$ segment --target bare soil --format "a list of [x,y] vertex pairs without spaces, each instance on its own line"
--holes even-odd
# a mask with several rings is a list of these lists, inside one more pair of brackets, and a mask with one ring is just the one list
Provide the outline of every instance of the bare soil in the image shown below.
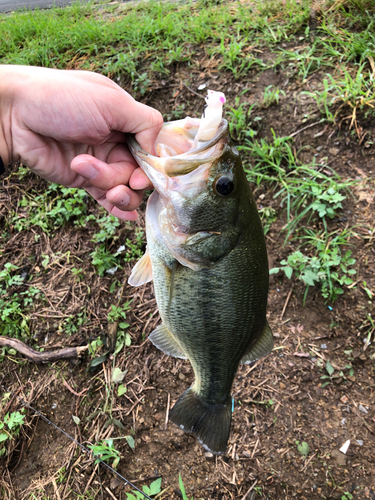
[[[140,487],[161,475],[163,488],[169,488],[160,498],[177,499],[182,497],[178,484],[178,474],[182,476],[189,498],[200,499],[350,499],[375,499],[375,363],[373,346],[363,349],[369,325],[365,320],[374,307],[363,287],[364,280],[370,290],[375,291],[375,263],[373,214],[375,209],[375,147],[364,143],[375,137],[375,124],[359,116],[358,122],[367,135],[362,144],[349,130],[349,120],[327,126],[321,123],[295,135],[294,143],[299,159],[305,162],[326,157],[329,165],[345,179],[357,179],[358,183],[346,200],[341,218],[330,222],[330,230],[356,226],[357,236],[347,243],[356,259],[356,285],[347,290],[334,304],[326,304],[317,290],[310,289],[303,308],[304,286],[279,274],[270,278],[268,320],[275,336],[275,350],[266,358],[238,370],[233,389],[235,404],[227,455],[218,458],[206,453],[193,436],[184,433],[166,420],[167,410],[194,380],[189,362],[169,358],[152,346],[146,337],[159,322],[152,284],[135,289],[126,284],[132,265],[127,264],[113,276],[99,277],[91,265],[89,254],[94,249],[92,226],[82,229],[69,225],[49,236],[36,229],[31,232],[12,233],[0,258],[0,265],[12,260],[34,277],[32,283],[44,292],[48,302],[36,304],[30,321],[33,340],[46,350],[59,346],[83,345],[108,331],[107,316],[110,304],[117,303],[118,296],[109,290],[115,278],[124,284],[122,302],[133,300],[127,317],[132,344],[92,372],[88,370],[91,358],[40,366],[24,361],[17,355],[7,355],[0,365],[4,383],[69,434],[86,445],[108,437],[118,437],[133,433],[135,440],[134,452],[123,439],[114,441],[122,456],[117,471]],[[16,498],[86,498],[125,499],[129,489],[102,467],[98,467],[65,436],[28,410],[27,424],[8,457],[0,461],[3,487]],[[277,69],[248,75],[236,82],[231,74],[219,71],[214,60],[209,60],[203,55],[192,68],[184,65],[172,68],[169,76],[154,81],[153,90],[141,99],[168,116],[184,105],[184,115],[201,116],[203,100],[192,93],[203,83],[226,93],[229,107],[244,88],[250,89],[245,98],[252,102],[259,101],[266,85],[274,84],[286,92],[278,105],[255,111],[262,118],[257,137],[272,137],[272,128],[278,136],[287,136],[319,120],[320,115],[312,99],[300,93],[319,87],[323,74],[313,74],[306,83],[295,80]],[[271,268],[276,265],[297,245],[291,241],[284,247],[285,207],[280,207],[271,187],[262,185],[253,189],[259,206],[272,206],[279,215],[266,237]],[[44,188],[44,182],[30,175],[21,181],[13,176],[2,178],[0,217],[2,221],[11,207],[15,208],[23,191]],[[104,410],[113,365],[127,371],[124,381],[128,391],[121,397],[112,392]],[[69,336],[59,327],[66,316],[78,314],[85,306],[88,320],[77,332]],[[115,249],[134,233],[134,226],[123,223],[111,247]],[[343,376],[335,377],[323,388],[326,360]],[[58,253],[64,257],[43,270],[41,257]],[[70,271],[74,267],[83,267],[85,278],[78,282]],[[121,421],[125,431],[110,423],[109,406],[114,419]],[[297,448],[304,441],[310,446],[306,457]],[[7,410],[14,411],[21,406],[15,397]],[[338,450],[348,439],[351,443],[345,455]],[[89,212],[96,214],[98,210],[94,202],[88,200]],[[144,204],[137,225],[144,226]],[[73,422],[72,414],[81,418],[80,427]],[[122,81],[122,85],[131,92],[130,82]],[[349,364],[353,366],[353,376],[344,367]],[[321,369],[315,363],[319,358],[323,361]]]

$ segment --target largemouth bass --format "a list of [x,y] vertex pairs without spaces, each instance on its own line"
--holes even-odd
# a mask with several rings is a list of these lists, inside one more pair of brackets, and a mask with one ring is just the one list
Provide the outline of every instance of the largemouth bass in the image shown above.
[[156,299],[162,322],[150,335],[151,342],[165,353],[183,359],[188,358],[194,370],[195,382],[178,400],[170,412],[169,419],[185,431],[194,433],[205,449],[217,454],[225,453],[230,430],[232,411],[231,388],[239,363],[251,363],[269,353],[273,347],[273,337],[266,318],[269,273],[264,234],[254,199],[245,175],[240,157],[229,136],[227,120],[222,119],[213,139],[194,144],[200,123],[199,119],[186,119],[165,124],[158,138],[156,149],[158,157],[144,151],[132,136],[128,136],[128,144],[133,155],[156,189],[149,198],[146,213],[147,251],[133,270],[129,283],[138,286],[153,279]]

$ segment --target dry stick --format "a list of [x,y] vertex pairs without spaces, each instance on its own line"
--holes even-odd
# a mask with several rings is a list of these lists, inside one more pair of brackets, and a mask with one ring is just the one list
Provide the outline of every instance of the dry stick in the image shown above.
[[167,430],[169,415],[170,399],[170,393],[168,393],[167,407],[166,412],[166,416],[165,421],[164,430]]
[[184,83],[184,86],[191,92],[199,97],[204,99],[205,97],[202,95],[198,93],[189,87]]
[[319,121],[312,124],[308,125],[301,129],[295,132],[288,136],[289,137],[291,138],[306,130],[315,126],[323,122],[321,121]]
[[98,468],[99,464],[95,464],[97,465],[95,466],[91,476],[90,477],[86,485],[83,495],[84,496],[89,488],[94,477]]
[[56,496],[58,500],[61,500],[61,498],[56,482],[55,478],[53,476],[52,482],[55,492]]
[[246,500],[249,494],[253,489],[256,485],[258,481],[257,479],[245,494],[242,498],[241,500]]
[[77,347],[65,348],[56,351],[46,352],[39,352],[29,347],[25,344],[19,340],[6,337],[0,337],[0,347],[9,347],[14,349],[22,354],[31,361],[36,363],[40,363],[51,362],[62,359],[68,359],[80,357],[83,352],[88,349],[88,346],[81,346]]
[[301,472],[302,472],[306,469],[308,465],[314,457],[316,454],[315,452],[309,459],[304,466],[300,471]]
[[111,497],[115,500],[117,500],[117,496],[116,498],[112,492],[111,492],[107,486],[104,486],[104,488]]
[[279,319],[280,321],[282,320],[287,307],[289,301],[292,293],[293,291],[294,285],[292,285],[289,292],[287,297],[281,314]]

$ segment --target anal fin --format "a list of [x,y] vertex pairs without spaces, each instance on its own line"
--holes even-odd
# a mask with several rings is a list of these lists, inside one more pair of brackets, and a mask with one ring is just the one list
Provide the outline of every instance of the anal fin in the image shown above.
[[128,280],[128,283],[132,286],[140,286],[152,280],[153,278],[151,261],[147,248],[145,253],[142,257],[136,264],[133,269],[131,275]]
[[155,346],[166,354],[175,357],[183,359],[188,359],[184,351],[166,327],[162,323],[149,335],[149,339]]
[[272,350],[274,345],[272,332],[269,326],[267,320],[260,336],[254,345],[252,345],[248,352],[247,351],[241,360],[241,364],[249,364],[269,354]]

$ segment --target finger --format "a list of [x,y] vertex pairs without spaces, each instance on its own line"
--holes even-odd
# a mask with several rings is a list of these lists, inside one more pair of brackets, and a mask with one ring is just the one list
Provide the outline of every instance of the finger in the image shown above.
[[120,185],[110,190],[106,193],[106,200],[111,204],[115,206],[121,210],[130,211],[135,210],[141,204],[143,195],[143,191],[135,191],[131,190],[128,186]]
[[134,201],[129,204],[129,209],[127,205],[125,205],[125,209],[116,206],[107,199],[106,193],[99,189],[94,187],[85,187],[86,191],[102,206],[111,214],[123,220],[133,221],[137,219],[138,215],[136,211],[132,209],[132,206],[138,206]]
[[138,168],[133,171],[129,180],[129,185],[131,189],[136,190],[141,190],[143,191],[146,190],[154,188],[152,184],[146,175],[141,169],[142,168]]
[[106,191],[117,185],[128,185],[131,175],[137,166],[133,158],[127,153],[122,161],[120,161],[113,163],[107,163],[98,159],[93,156],[84,154],[74,158],[71,163],[71,169],[86,180],[86,185],[89,186],[91,185],[102,190]]

